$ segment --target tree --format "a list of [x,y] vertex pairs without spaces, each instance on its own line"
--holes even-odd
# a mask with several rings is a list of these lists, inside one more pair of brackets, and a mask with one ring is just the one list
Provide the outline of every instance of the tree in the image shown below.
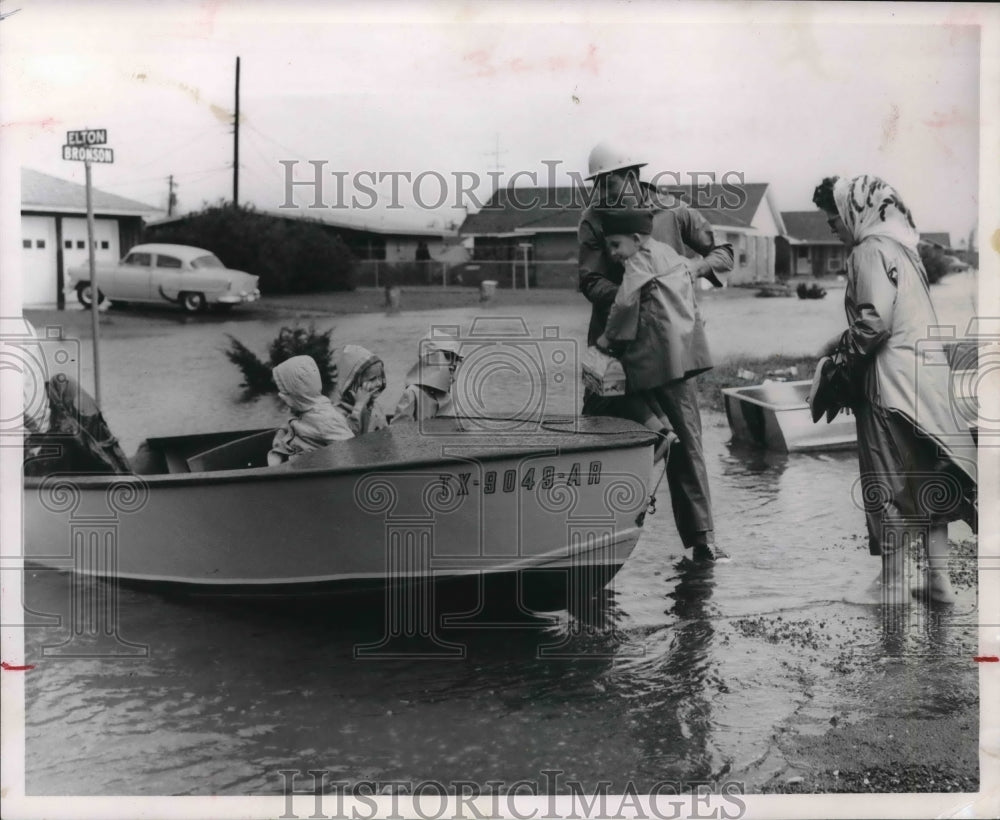
[[280,218],[256,211],[252,205],[235,206],[224,203],[209,207],[175,222],[148,227],[143,234],[143,241],[176,243],[203,248],[212,252],[228,267],[258,276],[263,293],[295,293],[332,290],[354,290],[356,262],[343,240],[330,232],[317,220]]

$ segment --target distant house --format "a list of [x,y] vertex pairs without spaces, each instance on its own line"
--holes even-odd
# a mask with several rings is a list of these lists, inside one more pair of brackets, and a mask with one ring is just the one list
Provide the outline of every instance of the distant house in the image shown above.
[[[21,173],[22,299],[24,305],[55,304],[64,307],[65,270],[71,266],[86,263],[88,259],[87,243],[86,186],[23,167]],[[162,213],[157,208],[93,188],[92,197],[94,216],[95,261],[116,261],[138,241],[145,219]]]
[[[567,187],[498,189],[480,211],[467,217],[460,229],[461,236],[473,238],[473,260],[496,265],[500,276],[518,274],[526,264],[530,282],[537,287],[577,287],[577,228],[590,196],[590,191]],[[684,201],[704,216],[713,227],[716,243],[732,243],[735,257],[733,272],[726,278],[733,285],[775,281],[775,238],[785,233],[781,215],[772,202],[767,182],[726,186],[715,184],[692,191],[691,186],[668,186],[660,189],[662,193]]]
[[[329,210],[292,209],[264,211],[276,219],[316,221],[331,234],[339,236],[349,248],[356,259],[385,261],[391,263],[397,263],[417,261],[418,250],[422,245],[432,261],[461,261],[467,254],[458,253],[453,249],[459,242],[456,229],[422,227],[381,222],[364,222],[340,218]],[[181,223],[195,217],[197,212],[151,222],[150,227]]]
[[919,235],[921,241],[935,246],[943,250],[947,251],[951,250],[950,234],[947,232],[921,232]]
[[777,256],[776,265],[777,275],[782,278],[797,276],[821,277],[840,274],[845,270],[847,254],[843,244],[828,223],[826,213],[820,210],[781,213],[787,236],[779,238],[776,243]]

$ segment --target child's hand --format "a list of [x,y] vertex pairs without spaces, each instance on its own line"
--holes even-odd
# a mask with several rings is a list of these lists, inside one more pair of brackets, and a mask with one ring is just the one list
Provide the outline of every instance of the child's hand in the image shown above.
[[606,335],[602,333],[600,337],[596,340],[595,345],[600,351],[606,353],[606,354],[610,352],[610,343]]

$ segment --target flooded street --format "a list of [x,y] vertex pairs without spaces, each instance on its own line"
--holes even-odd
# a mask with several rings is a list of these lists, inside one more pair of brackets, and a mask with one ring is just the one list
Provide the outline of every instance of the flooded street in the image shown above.
[[[865,595],[880,563],[868,554],[863,514],[851,500],[859,469],[854,452],[784,456],[732,447],[724,415],[705,413],[705,442],[719,541],[733,560],[709,567],[687,560],[675,531],[665,481],[638,547],[608,589],[597,623],[562,612],[506,628],[451,628],[440,633],[444,642],[462,646],[463,657],[411,658],[355,657],[358,645],[374,646],[382,636],[378,614],[315,606],[266,606],[171,597],[142,589],[119,590],[118,638],[148,652],[123,647],[120,659],[67,659],[43,651],[69,639],[70,575],[45,569],[27,572],[26,599],[34,623],[58,614],[63,624],[26,628],[25,662],[36,666],[26,678],[26,786],[35,795],[280,794],[283,770],[327,769],[330,781],[531,781],[564,793],[570,780],[590,791],[606,780],[618,794],[630,781],[640,793],[662,780],[741,782],[747,791],[835,789],[837,780],[876,758],[898,771],[949,760],[965,779],[951,783],[879,782],[876,791],[972,791],[978,786],[977,588],[974,539],[964,525],[952,525],[952,575],[960,599],[954,607],[931,610],[916,603],[886,611]],[[284,416],[272,400],[239,404],[239,373],[217,353],[230,331],[261,353],[282,322],[249,320],[121,332],[126,320],[113,316],[119,327],[102,349],[108,417],[130,453],[145,435],[268,426]],[[420,328],[437,321],[467,322],[474,311],[441,312],[378,325],[390,387],[400,384]],[[338,317],[334,341],[341,344],[382,317]],[[570,410],[575,384],[551,396],[553,412]],[[501,413],[511,397],[497,384],[490,395]],[[558,324],[579,330],[575,311]],[[527,312],[531,330],[545,317]],[[841,316],[827,304],[831,324]]]

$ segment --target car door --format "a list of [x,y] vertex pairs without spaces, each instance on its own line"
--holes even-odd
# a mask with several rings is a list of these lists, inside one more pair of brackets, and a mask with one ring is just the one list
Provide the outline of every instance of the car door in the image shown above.
[[133,251],[128,254],[120,265],[116,267],[109,289],[109,298],[125,301],[133,300],[140,301],[148,301],[150,297],[150,281],[153,257],[151,253]]
[[162,253],[156,253],[152,282],[152,292],[155,297],[164,298],[174,302],[183,288],[183,279],[185,275],[183,262],[178,256]]

